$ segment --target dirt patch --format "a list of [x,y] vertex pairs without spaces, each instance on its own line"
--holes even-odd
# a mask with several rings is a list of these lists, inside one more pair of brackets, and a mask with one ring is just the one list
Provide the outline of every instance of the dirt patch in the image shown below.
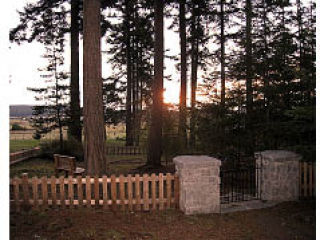
[[292,202],[281,204],[272,208],[225,214],[214,214],[190,216],[186,216],[178,210],[172,210],[152,212],[141,212],[137,213],[129,212],[116,212],[104,211],[100,209],[49,210],[45,212],[37,212],[31,211],[26,213],[12,214],[10,218],[10,231],[11,239],[92,239],[96,240],[101,239],[127,240],[132,239],[187,239],[213,239],[217,240],[228,239],[242,239],[246,240],[253,239],[269,240],[315,239],[315,202]]

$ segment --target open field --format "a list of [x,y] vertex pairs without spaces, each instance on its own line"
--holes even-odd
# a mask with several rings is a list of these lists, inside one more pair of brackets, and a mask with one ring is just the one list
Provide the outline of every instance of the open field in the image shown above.
[[113,212],[95,209],[67,209],[62,211],[50,210],[43,212],[36,212],[32,211],[18,214],[11,214],[10,221],[10,239],[45,239],[49,240],[54,239],[69,240],[73,239],[82,240],[92,239],[99,240],[126,240],[133,239],[138,240],[142,239],[155,240],[176,240],[180,239],[189,240],[205,239],[224,240],[291,240],[295,239],[304,240],[308,240],[315,239],[316,233],[315,222],[316,218],[315,213],[315,202],[286,202],[271,208],[224,214],[214,214],[187,216],[177,210],[172,210],[152,212]]
[[[41,140],[30,139],[26,140],[10,140],[10,153],[15,152],[22,150],[30,149],[36,147],[40,145],[40,143],[45,141],[47,140]],[[123,146],[125,145],[125,141],[121,140],[113,139],[109,139],[106,141],[107,145],[118,146]]]
[[[13,124],[17,124],[25,130],[11,130],[10,132],[10,152],[14,152],[25,149],[29,149],[37,146],[43,141],[50,141],[59,139],[59,133],[57,129],[47,134],[43,135],[40,140],[36,140],[32,137],[35,131],[32,127],[31,122],[25,119],[10,119],[10,129],[11,129]],[[107,131],[107,144],[114,146],[124,146],[125,142],[125,124],[119,124],[116,126],[111,125],[106,127]],[[65,139],[67,139],[67,128],[64,128],[63,133]]]
[[[24,140],[33,139],[33,134],[35,131],[30,121],[25,119],[18,119],[14,118],[16,119],[10,119],[10,130],[11,130],[13,125],[17,124],[23,128],[25,128],[23,130],[19,130],[10,131],[10,139],[17,140]],[[120,124],[116,125],[110,125],[106,126],[107,139],[121,139],[125,138],[125,134],[126,130],[125,128],[125,124]],[[59,135],[59,133],[58,129],[55,130],[42,136],[43,139],[58,139]],[[63,133],[64,137],[67,137],[67,127],[64,127]]]
[[29,149],[33,148],[39,145],[40,141],[38,140],[32,139],[28,139],[30,140],[10,140],[10,153],[15,152],[22,150]]
[[[57,129],[47,134],[43,135],[40,140],[36,140],[32,137],[35,131],[32,127],[31,122],[26,119],[18,119],[10,119],[10,129],[11,129],[13,124],[17,124],[25,130],[11,130],[10,132],[10,152],[14,152],[25,149],[29,149],[37,146],[43,141],[50,141],[54,140],[59,139],[59,133]],[[125,142],[125,124],[119,124],[116,126],[111,125],[106,127],[107,131],[107,144],[114,146],[124,146]],[[67,128],[64,128],[63,133],[65,139],[67,139]]]

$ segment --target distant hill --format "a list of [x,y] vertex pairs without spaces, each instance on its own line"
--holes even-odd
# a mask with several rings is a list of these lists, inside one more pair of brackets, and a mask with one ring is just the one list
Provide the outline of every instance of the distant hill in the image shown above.
[[32,105],[11,105],[10,108],[10,117],[31,117],[32,115]]

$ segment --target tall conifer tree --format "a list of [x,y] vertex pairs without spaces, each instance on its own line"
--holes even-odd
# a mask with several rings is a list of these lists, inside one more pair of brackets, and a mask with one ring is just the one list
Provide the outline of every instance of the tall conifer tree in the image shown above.
[[100,0],[84,0],[84,30],[83,35],[84,37],[83,42],[84,46],[83,63],[83,69],[84,83],[83,85],[84,91],[84,158],[86,163],[87,173],[90,175],[102,175],[106,170],[106,163],[104,147],[105,147],[105,137],[106,133],[104,121],[103,100],[103,83],[101,73],[101,52],[100,41],[101,37],[100,20]]

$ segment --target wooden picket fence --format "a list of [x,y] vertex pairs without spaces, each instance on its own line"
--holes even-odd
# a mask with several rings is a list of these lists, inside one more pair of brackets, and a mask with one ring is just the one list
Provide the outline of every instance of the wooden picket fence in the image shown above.
[[146,149],[142,147],[134,146],[106,146],[106,153],[109,155],[139,155],[146,154]]
[[302,199],[311,198],[315,198],[316,194],[315,193],[315,183],[316,185],[315,179],[316,175],[315,174],[316,167],[315,162],[300,162],[300,196]]
[[40,178],[34,177],[30,179],[27,174],[23,174],[21,179],[16,177],[10,180],[10,200],[11,210],[19,212],[20,210],[33,208],[34,210],[50,208],[62,208],[101,207],[105,209],[137,211],[160,210],[178,207],[179,199],[179,187],[178,176],[168,173],[165,175],[161,173],[159,175],[153,174],[149,175],[144,173],[141,177],[139,174],[125,176],[121,175],[118,177],[111,175],[111,177],[103,176],[102,178],[86,176],[84,179],[80,176],[75,178],[71,177],[66,178],[62,177],[57,178],[53,176],[50,178],[44,177]]

